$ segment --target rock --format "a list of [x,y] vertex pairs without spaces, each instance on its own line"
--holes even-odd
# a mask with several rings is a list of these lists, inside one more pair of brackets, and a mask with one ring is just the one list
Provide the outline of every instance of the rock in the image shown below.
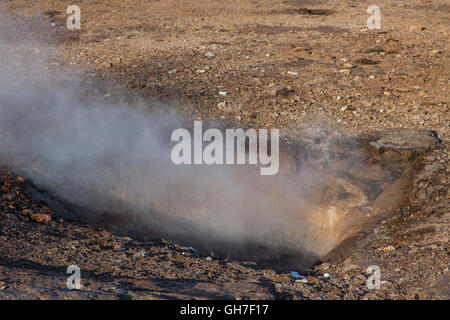
[[293,71],[288,71],[287,74],[292,75],[297,75],[300,73]]
[[227,96],[227,92],[223,91],[219,91],[218,94],[222,96]]
[[221,110],[225,109],[227,107],[228,103],[225,101],[218,103],[217,107]]
[[206,54],[205,52],[205,56],[208,58],[214,58],[215,56],[215,54],[211,52],[207,52]]
[[134,255],[136,257],[144,257],[148,256],[147,252],[144,250],[143,250],[139,252]]
[[426,29],[425,27],[421,26],[411,26],[409,29],[409,31],[414,31],[412,32],[417,31],[422,31]]
[[174,70],[171,70],[167,73],[172,74],[176,73],[179,71],[176,69],[172,69]]
[[270,95],[274,97],[277,96],[285,96],[294,91],[288,89],[290,88],[282,86],[284,87],[275,87],[270,90]]
[[381,250],[384,252],[390,252],[395,250],[395,249],[394,247],[390,245],[391,246],[386,247]]
[[110,68],[114,65],[110,62],[106,61],[102,63],[101,67],[106,68]]
[[22,209],[22,214],[28,216],[29,216],[33,215],[33,211],[30,209],[24,209],[23,211]]
[[291,271],[290,274],[291,277],[297,280],[301,280],[306,279],[305,277],[301,275],[297,272],[295,271]]
[[194,21],[197,22],[202,22],[206,19],[203,17],[194,17]]
[[308,284],[308,279],[304,278],[305,279],[296,280],[306,284],[307,282]]
[[18,178],[17,176],[17,182],[22,183],[26,182],[25,181],[25,179],[19,176]]
[[393,89],[397,92],[401,93],[405,93],[409,92],[409,89],[400,87],[398,88]]
[[354,67],[352,64],[348,63],[344,63],[343,66],[343,68],[348,69],[350,69]]
[[350,75],[351,71],[348,69],[343,69],[339,70],[339,74],[340,73],[347,75]]
[[372,137],[373,140],[368,144],[377,149],[377,152],[381,157],[383,153],[390,152],[395,150],[400,153],[408,153],[403,157],[405,161],[411,160],[411,154],[412,150],[416,156],[421,153],[442,147],[442,144],[435,131],[422,129],[417,129],[398,128],[394,129],[390,129],[382,132],[374,132],[367,134]]
[[51,221],[51,217],[50,215],[42,214],[32,214],[31,217],[32,220],[39,223],[47,223]]
[[311,276],[307,276],[306,279],[311,283],[314,285],[319,285],[319,281],[315,278]]

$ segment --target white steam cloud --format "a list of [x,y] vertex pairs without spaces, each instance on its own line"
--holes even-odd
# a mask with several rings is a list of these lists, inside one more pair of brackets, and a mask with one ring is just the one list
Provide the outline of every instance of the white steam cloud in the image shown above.
[[[176,128],[186,127],[183,120],[173,116],[157,116],[138,107],[109,103],[96,99],[87,99],[80,87],[47,73],[38,65],[27,64],[14,53],[20,44],[7,41],[2,36],[0,46],[0,165],[20,173],[61,200],[77,207],[78,218],[96,221],[101,217],[120,217],[119,222],[111,225],[119,231],[148,237],[167,236],[187,243],[202,244],[209,250],[214,250],[222,244],[232,243],[238,248],[250,243],[278,250],[284,248],[304,255],[307,264],[331,248],[334,242],[329,243],[318,235],[323,225],[312,230],[310,215],[319,209],[313,206],[309,198],[314,186],[320,183],[322,178],[307,168],[298,173],[281,160],[279,175],[273,176],[260,176],[258,167],[237,165],[229,166],[175,166],[171,160],[171,132]],[[208,241],[215,244],[208,247]]]

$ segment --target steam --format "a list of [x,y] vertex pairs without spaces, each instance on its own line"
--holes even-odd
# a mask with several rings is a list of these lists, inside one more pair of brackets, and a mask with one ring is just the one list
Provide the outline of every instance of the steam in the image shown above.
[[[1,42],[0,105],[0,166],[7,167],[23,175],[64,202],[74,206],[78,218],[96,222],[105,218],[120,222],[110,225],[121,232],[135,234],[149,238],[165,236],[185,242],[204,246],[206,250],[215,250],[222,245],[231,244],[241,248],[248,244],[279,250],[289,250],[314,259],[328,251],[335,242],[328,243],[317,234],[324,226],[312,230],[310,214],[319,214],[320,208],[312,204],[311,197],[314,187],[323,183],[324,177],[307,168],[298,173],[282,160],[279,174],[272,176],[260,176],[258,167],[241,165],[223,166],[208,165],[176,166],[171,162],[171,134],[174,129],[186,127],[186,120],[176,116],[160,116],[146,110],[145,102],[133,106],[105,102],[97,98],[86,98],[82,86],[75,75],[68,81],[45,72],[40,64],[32,65],[18,59],[9,49],[18,46],[5,41]],[[165,107],[152,105],[152,109]]]

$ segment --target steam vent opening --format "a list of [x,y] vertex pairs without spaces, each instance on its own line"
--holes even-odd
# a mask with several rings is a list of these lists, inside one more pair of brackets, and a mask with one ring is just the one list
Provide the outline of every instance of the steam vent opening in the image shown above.
[[[416,174],[422,170],[422,160],[429,151],[441,147],[441,142],[434,131],[409,129],[391,129],[352,136],[311,127],[302,131],[294,141],[280,145],[280,173],[269,178],[261,176],[245,166],[236,166],[223,172],[212,171],[198,181],[194,179],[198,172],[167,176],[147,173],[146,168],[130,169],[139,171],[137,175],[130,175],[128,171],[120,172],[109,181],[101,184],[86,182],[73,188],[84,188],[89,199],[78,202],[65,193],[47,189],[45,183],[28,183],[28,191],[36,200],[44,203],[64,218],[94,225],[107,230],[141,239],[168,239],[196,249],[200,255],[211,255],[215,258],[254,261],[281,271],[308,268],[319,261],[343,241],[365,228],[377,223],[396,209],[406,204],[412,190],[412,182]],[[147,175],[140,181],[128,181],[138,178],[145,171]],[[149,191],[142,191],[148,184],[152,186]]]

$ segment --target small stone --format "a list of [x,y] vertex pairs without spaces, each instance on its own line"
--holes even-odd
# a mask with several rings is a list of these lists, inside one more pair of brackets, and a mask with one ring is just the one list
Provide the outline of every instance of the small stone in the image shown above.
[[32,214],[31,217],[32,220],[39,223],[47,223],[51,221],[51,217],[50,215],[42,214]]
[[205,56],[208,58],[214,58],[215,56],[215,54],[211,52],[207,52],[206,54],[205,52]]
[[426,29],[425,27],[421,26],[411,26],[409,29],[409,31],[422,31]]
[[292,75],[297,75],[300,73],[293,71],[288,71],[287,74]]
[[277,96],[279,96],[288,95],[290,91],[289,90],[287,87],[273,87],[270,91],[270,95],[274,97]]
[[311,276],[307,276],[309,277],[306,277],[308,281],[312,283],[314,285],[319,285],[319,281],[315,278]]
[[135,257],[146,257],[148,255],[146,251],[144,250],[141,251],[135,254]]
[[22,183],[26,182],[25,181],[25,179],[24,178],[19,176],[18,178],[17,176],[17,182]]
[[107,62],[104,62],[101,66],[105,68],[110,68],[114,65],[112,63],[105,61]]
[[395,250],[396,249],[392,246],[387,246],[389,247],[386,247],[382,249],[384,253],[385,252],[390,252]]
[[174,70],[171,70],[167,73],[172,74],[176,73],[179,71],[176,69],[172,69]]
[[219,91],[218,94],[222,96],[227,96],[227,92],[223,91]]
[[330,268],[330,264],[328,263],[322,263],[324,264],[320,265],[320,267],[322,270],[326,270]]
[[395,88],[395,91],[401,93],[405,93],[409,92],[409,89],[400,87],[399,88]]
[[348,69],[341,69],[340,71],[339,69],[339,73],[341,73],[347,75],[347,76],[350,75],[351,71]]
[[348,63],[344,63],[343,66],[345,69],[350,69],[354,67],[352,64]]
[[22,214],[28,216],[29,216],[33,215],[33,211],[30,209],[24,209],[23,211],[22,209]]
[[223,102],[218,103],[217,107],[221,110],[225,109],[226,108],[228,103],[225,101]]
[[344,106],[338,110],[342,111],[346,111],[348,108],[347,104],[346,106]]

